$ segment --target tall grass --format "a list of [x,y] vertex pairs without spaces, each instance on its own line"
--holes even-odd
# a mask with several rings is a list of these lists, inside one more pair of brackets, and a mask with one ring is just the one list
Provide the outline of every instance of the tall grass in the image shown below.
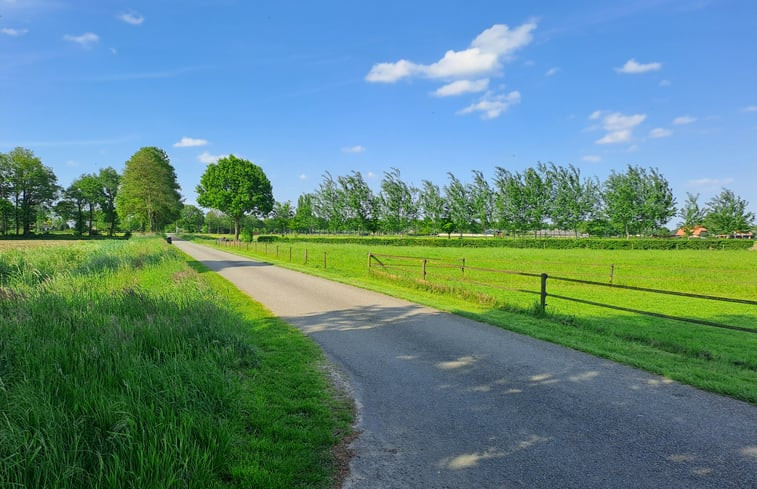
[[0,252],[0,487],[114,487],[263,487],[267,488],[330,487],[334,469],[329,450],[349,428],[350,406],[334,400],[323,374],[317,370],[322,359],[316,347],[294,329],[272,317],[223,280],[198,266],[190,269],[181,253],[154,238],[125,242],[90,242],[63,247]]

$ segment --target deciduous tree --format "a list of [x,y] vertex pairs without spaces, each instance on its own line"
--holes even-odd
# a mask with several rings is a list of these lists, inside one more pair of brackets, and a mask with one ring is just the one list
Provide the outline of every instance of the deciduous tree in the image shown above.
[[734,194],[734,192],[728,189],[722,189],[721,193],[707,201],[705,222],[710,234],[729,234],[747,231],[753,224],[755,217],[754,213],[747,211],[748,202],[742,198]]
[[234,224],[234,239],[239,240],[240,223],[245,215],[250,214],[261,218],[267,215],[272,210],[274,203],[271,184],[264,172],[260,167],[249,161],[230,155],[208,166],[197,187],[198,201],[200,205],[222,211],[230,217]]

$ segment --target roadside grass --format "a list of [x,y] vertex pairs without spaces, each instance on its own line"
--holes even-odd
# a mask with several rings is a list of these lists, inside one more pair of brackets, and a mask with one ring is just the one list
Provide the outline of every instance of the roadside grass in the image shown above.
[[[651,371],[675,380],[757,404],[757,334],[715,328],[576,303],[548,296],[546,315],[538,309],[540,278],[471,270],[472,267],[521,271],[609,283],[611,270],[616,284],[753,300],[757,295],[757,252],[742,250],[571,250],[442,248],[375,246],[349,244],[281,243],[244,243],[237,247],[216,244],[215,240],[196,236],[197,241],[237,253],[264,259],[287,267],[390,294]],[[723,323],[757,331],[757,306],[718,302],[548,280],[548,293],[623,307]],[[417,258],[411,261],[386,259],[384,263],[397,265],[383,270],[375,265],[368,271],[368,252]],[[421,258],[427,258],[427,280],[422,280]],[[463,275],[461,258],[465,258],[466,269]],[[534,293],[515,292],[514,288],[528,290]]]
[[62,247],[0,251],[0,487],[44,488],[149,487],[220,488],[245,487],[274,488],[333,488],[336,466],[331,450],[351,430],[352,410],[350,403],[332,390],[323,370],[324,360],[317,346],[297,330],[275,318],[226,281],[158,239],[72,243]]

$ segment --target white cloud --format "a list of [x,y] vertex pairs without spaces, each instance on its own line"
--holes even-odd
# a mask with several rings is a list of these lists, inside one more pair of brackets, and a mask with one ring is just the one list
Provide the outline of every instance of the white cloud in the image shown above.
[[347,147],[343,147],[341,151],[344,153],[361,153],[366,151],[365,147],[361,145],[354,145],[356,146]]
[[298,178],[300,179],[298,180],[304,181],[308,179],[308,176],[305,174],[300,174]]
[[486,94],[477,102],[472,104],[458,112],[460,114],[469,114],[475,112],[481,112],[481,119],[492,119],[498,117],[512,105],[521,102],[521,93],[517,91],[513,91],[507,94],[494,94],[490,92]]
[[174,147],[193,147],[204,146],[208,144],[208,141],[203,139],[196,139],[188,137],[182,137],[179,142],[173,144]]
[[366,178],[369,179],[376,179],[378,176],[373,172],[372,171],[368,171],[366,175]]
[[607,115],[604,119],[602,124],[605,129],[609,131],[629,130],[638,125],[646,119],[646,114],[624,115],[618,112]]
[[654,71],[659,71],[662,67],[662,63],[658,62],[654,62],[645,64],[638,63],[635,59],[632,58],[625,63],[623,67],[619,68],[615,68],[615,71],[619,73],[630,74],[639,74]]
[[603,137],[596,141],[596,144],[613,144],[624,143],[630,141],[632,133],[630,129],[620,130],[611,132],[607,134]]
[[135,12],[128,12],[119,14],[118,18],[124,22],[133,25],[139,25],[144,22],[144,18],[142,15]]
[[658,138],[663,138],[672,136],[673,132],[671,130],[663,128],[653,128],[649,133],[649,137],[657,139]]
[[751,106],[744,107],[743,110],[745,112],[757,112],[757,105],[749,105]]
[[554,67],[550,69],[545,73],[545,77],[550,77],[556,74],[560,71],[560,68],[556,67]]
[[488,88],[489,82],[488,78],[477,80],[461,80],[455,81],[441,87],[432,94],[439,97],[443,97],[459,95],[467,93],[476,93],[484,91]]
[[601,117],[603,112],[601,110],[597,110],[591,113],[589,117],[590,120],[597,120]]
[[88,32],[81,35],[77,36],[67,34],[62,38],[66,41],[72,42],[78,44],[79,44],[83,47],[88,48],[97,43],[100,39],[98,35],[92,32]]
[[732,184],[735,180],[732,178],[726,178],[722,179],[712,178],[701,178],[697,179],[694,179],[687,182],[690,187],[695,187],[716,188]]
[[697,118],[689,116],[680,116],[673,119],[673,125],[684,125],[689,124],[694,122],[698,119]]
[[671,82],[669,80],[665,79],[659,82],[659,86],[662,87],[667,87],[671,86]]
[[582,161],[584,161],[592,163],[597,163],[601,161],[601,157],[596,155],[586,155],[582,157]]
[[435,79],[466,78],[495,72],[501,68],[503,62],[511,59],[514,52],[532,42],[532,32],[536,27],[536,23],[532,21],[513,29],[504,24],[496,24],[485,30],[472,41],[470,47],[460,51],[448,50],[441,59],[434,63],[426,65],[416,63],[403,59],[393,63],[389,62],[375,64],[365,78],[369,82],[393,83],[403,78],[414,76],[420,76]]
[[634,153],[639,151],[640,149],[640,147],[638,145],[634,144],[630,146],[629,146],[626,151],[629,153]]
[[15,37],[21,36],[27,33],[29,31],[26,29],[4,28],[0,29],[0,33],[1,33],[8,36]]
[[227,154],[216,155],[212,155],[206,151],[198,156],[198,160],[203,163],[206,164],[216,163],[219,159],[224,158],[228,156]]

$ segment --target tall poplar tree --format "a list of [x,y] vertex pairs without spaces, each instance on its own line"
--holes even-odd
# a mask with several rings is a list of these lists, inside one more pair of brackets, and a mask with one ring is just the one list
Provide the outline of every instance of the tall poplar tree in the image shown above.
[[158,231],[165,225],[177,219],[182,207],[180,189],[174,169],[171,165],[168,156],[162,149],[155,147],[143,147],[134,154],[126,163],[116,201],[116,209],[119,217],[123,222],[130,221],[136,221],[142,229],[153,232]]

